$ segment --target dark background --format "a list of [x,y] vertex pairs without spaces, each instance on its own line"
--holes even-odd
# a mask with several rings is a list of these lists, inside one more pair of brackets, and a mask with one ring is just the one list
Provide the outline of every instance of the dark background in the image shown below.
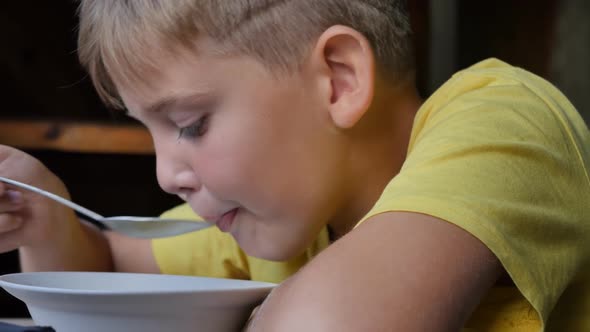
[[[418,83],[421,94],[426,97],[453,72],[488,57],[493,56],[529,70],[550,80],[569,96],[587,120],[590,116],[590,69],[588,62],[590,55],[590,2],[582,0],[557,1],[553,0],[490,1],[448,0],[409,0],[415,34],[416,56],[418,67]],[[105,109],[98,99],[87,77],[76,60],[76,1],[57,0],[53,1],[0,1],[0,36],[1,40],[0,65],[0,119],[60,120],[109,123],[129,125],[134,123],[119,114]],[[105,215],[156,215],[180,202],[177,198],[165,194],[158,188],[155,176],[155,161],[153,155],[83,153],[74,151],[44,150],[29,147],[25,150],[40,159],[66,183],[75,201]],[[0,317],[26,316],[26,308],[17,300],[0,291]],[[18,272],[17,252],[0,254],[0,274]]]

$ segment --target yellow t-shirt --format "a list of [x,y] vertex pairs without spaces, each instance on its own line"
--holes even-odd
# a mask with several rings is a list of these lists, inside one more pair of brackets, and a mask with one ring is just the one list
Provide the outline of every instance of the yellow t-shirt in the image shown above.
[[494,287],[467,325],[477,331],[542,331],[538,318],[547,323],[546,331],[590,331],[590,180],[588,172],[590,157],[590,131],[574,108],[560,92],[541,78],[491,58],[456,74],[426,101],[415,118],[407,158],[400,172],[389,184],[368,216],[392,210],[417,212],[431,215],[455,224],[477,237],[498,257],[518,289]]
[[[501,261],[517,287],[493,287],[466,325],[466,331],[541,331],[544,324],[547,331],[590,331],[590,242],[586,245],[590,232],[590,177],[588,173],[590,158],[590,132],[573,107],[561,93],[545,81],[529,73],[494,59],[490,59],[457,73],[425,102],[416,116],[406,160],[399,174],[394,177],[372,209],[361,222],[377,214],[389,211],[411,211],[432,215],[459,226],[475,236],[488,246]],[[302,256],[285,263],[270,262],[249,257],[243,254],[231,237],[213,229],[172,238],[153,241],[153,248],[156,259],[163,273],[217,276],[280,282],[296,271],[328,244],[327,231],[323,231],[314,245]],[[169,213],[178,216],[191,215],[190,209],[184,206]]]

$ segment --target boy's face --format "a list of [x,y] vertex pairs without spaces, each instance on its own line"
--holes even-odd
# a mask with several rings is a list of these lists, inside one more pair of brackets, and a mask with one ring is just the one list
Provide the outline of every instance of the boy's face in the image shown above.
[[247,57],[217,57],[205,51],[197,55],[159,61],[161,72],[145,87],[132,89],[119,84],[119,91],[131,115],[145,124],[152,135],[156,151],[158,180],[163,189],[186,200],[197,214],[208,220],[216,222],[222,230],[229,231],[248,254],[268,259],[283,260],[302,252],[316,236],[318,231],[336,215],[346,199],[343,179],[347,153],[345,139],[335,127],[326,108],[329,103],[329,84],[312,66],[304,65],[302,70],[292,75],[275,78],[259,63]]

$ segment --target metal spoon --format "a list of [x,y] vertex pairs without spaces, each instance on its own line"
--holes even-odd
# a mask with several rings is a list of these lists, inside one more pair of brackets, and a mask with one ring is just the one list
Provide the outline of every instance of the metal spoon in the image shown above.
[[214,224],[204,221],[194,220],[172,219],[153,217],[121,216],[105,217],[86,208],[72,202],[60,196],[33,186],[11,179],[0,177],[0,182],[4,182],[20,188],[34,192],[67,206],[87,217],[106,226],[109,229],[131,237],[144,238],[152,238],[167,237],[200,230],[210,227]]

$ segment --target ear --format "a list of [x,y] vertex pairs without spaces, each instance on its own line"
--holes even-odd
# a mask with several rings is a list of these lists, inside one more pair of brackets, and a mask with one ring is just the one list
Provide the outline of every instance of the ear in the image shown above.
[[373,51],[367,39],[360,32],[345,26],[336,25],[329,28],[320,36],[312,53],[313,57],[324,70],[322,71],[330,81],[329,89],[325,95],[328,100],[330,116],[336,126],[343,129],[351,128],[359,121],[369,108],[374,95],[375,63]]

